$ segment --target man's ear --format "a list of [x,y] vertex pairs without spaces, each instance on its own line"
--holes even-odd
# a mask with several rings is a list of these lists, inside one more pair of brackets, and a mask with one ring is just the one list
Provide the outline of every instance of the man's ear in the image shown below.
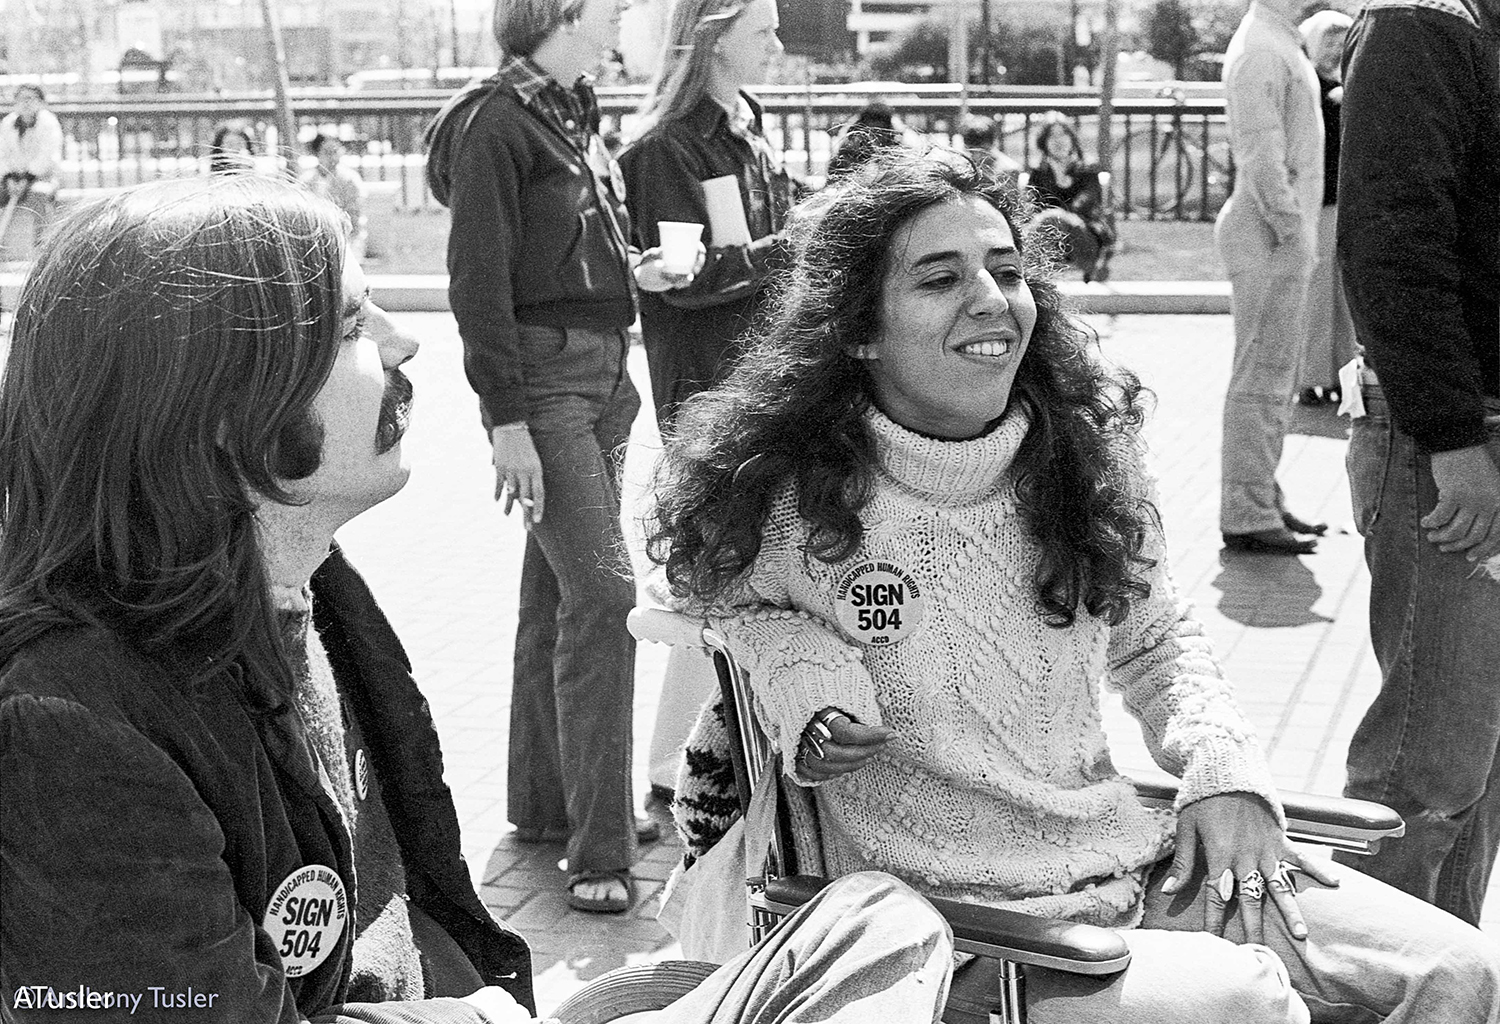
[[863,361],[876,361],[880,358],[877,347],[873,342],[863,344],[847,346],[844,351],[852,359]]

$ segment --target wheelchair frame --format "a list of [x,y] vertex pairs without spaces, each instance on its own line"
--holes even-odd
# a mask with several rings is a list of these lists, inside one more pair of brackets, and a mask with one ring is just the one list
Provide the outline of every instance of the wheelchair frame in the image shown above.
[[[986,1013],[989,1024],[1025,1024],[1025,966],[1039,966],[1085,975],[1111,975],[1127,968],[1130,958],[1128,947],[1114,930],[943,899],[930,900],[953,928],[956,949],[999,961],[1000,1001]],[[701,648],[712,657],[724,702],[726,722],[733,738],[732,762],[742,813],[749,807],[752,781],[778,754],[755,720],[748,674],[729,650],[724,637],[698,618],[661,608],[638,607],[629,614],[627,625],[636,639]],[[1358,854],[1373,853],[1383,839],[1400,837],[1406,829],[1399,815],[1380,804],[1283,791],[1289,838]],[[763,876],[748,878],[749,940],[752,945],[829,883],[827,879],[796,873],[796,854],[783,800]],[[1178,781],[1163,771],[1134,780],[1140,800],[1149,806],[1172,806]],[[985,1019],[951,1017],[945,1012],[945,1020]]]

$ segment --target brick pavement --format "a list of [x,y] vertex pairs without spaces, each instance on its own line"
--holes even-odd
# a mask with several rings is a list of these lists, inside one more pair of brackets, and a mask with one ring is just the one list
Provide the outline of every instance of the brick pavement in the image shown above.
[[[436,715],[463,829],[464,851],[487,904],[525,933],[532,943],[539,1001],[544,1012],[604,970],[676,955],[675,942],[654,922],[655,897],[679,852],[673,840],[643,849],[637,871],[641,901],[629,914],[610,918],[571,912],[564,902],[561,846],[523,847],[511,838],[504,807],[509,678],[523,532],[493,501],[488,449],[462,372],[456,331],[447,313],[411,313],[398,317],[425,345],[409,369],[418,393],[417,417],[408,439],[414,474],[404,493],[348,525],[340,538],[372,583],[405,642]],[[1193,600],[1285,787],[1336,794],[1342,786],[1344,748],[1379,679],[1366,635],[1367,575],[1351,520],[1342,463],[1343,429],[1330,413],[1301,411],[1283,463],[1283,484],[1295,512],[1334,524],[1316,556],[1293,560],[1225,554],[1216,524],[1220,414],[1232,348],[1232,326],[1226,316],[1093,317],[1106,355],[1134,368],[1158,396],[1147,433],[1161,481],[1161,501],[1177,584]],[[644,760],[666,651],[646,644],[638,656],[635,733],[637,793],[646,792]],[[1107,697],[1106,720],[1119,766],[1149,765],[1149,757],[1116,697]],[[648,412],[637,421],[627,473],[631,495],[639,498],[658,439]],[[1500,884],[1491,889],[1486,929],[1500,936]],[[644,393],[644,361],[636,349],[631,370]]]

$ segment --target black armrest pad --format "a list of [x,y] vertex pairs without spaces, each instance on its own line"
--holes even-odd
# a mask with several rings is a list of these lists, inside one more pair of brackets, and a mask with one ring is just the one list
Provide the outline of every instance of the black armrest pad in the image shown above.
[[[1381,804],[1347,798],[1324,796],[1283,790],[1280,794],[1289,825],[1298,825],[1305,831],[1317,832],[1320,825],[1343,831],[1370,832],[1378,835],[1399,834],[1404,828],[1403,820],[1398,813]],[[1132,769],[1130,773],[1139,798],[1150,804],[1171,806],[1178,793],[1178,780],[1163,772],[1139,772]]]
[[[1116,932],[1105,928],[1028,915],[1002,909],[940,898],[928,899],[949,923],[956,938],[973,940],[1027,951],[1045,957],[1089,963],[1108,963],[1128,955],[1128,947]],[[831,881],[822,877],[798,875],[769,879],[766,886],[766,896],[777,904],[800,906],[812,898]]]

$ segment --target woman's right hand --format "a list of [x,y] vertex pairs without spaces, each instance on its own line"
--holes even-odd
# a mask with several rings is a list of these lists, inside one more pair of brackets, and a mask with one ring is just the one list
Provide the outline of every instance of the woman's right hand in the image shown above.
[[829,706],[816,714],[803,731],[795,764],[803,777],[814,782],[823,782],[859,770],[884,749],[896,733],[887,727],[863,725],[844,712]]
[[665,269],[662,257],[662,248],[656,247],[645,251],[632,268],[639,290],[656,293],[688,287],[706,264],[707,250],[703,244],[699,242],[697,255],[692,269],[686,273],[674,273]]
[[505,499],[504,513],[508,515],[518,501],[524,512],[523,522],[528,530],[542,520],[545,501],[542,465],[525,422],[495,426],[491,431],[492,461],[496,475],[495,500]]

